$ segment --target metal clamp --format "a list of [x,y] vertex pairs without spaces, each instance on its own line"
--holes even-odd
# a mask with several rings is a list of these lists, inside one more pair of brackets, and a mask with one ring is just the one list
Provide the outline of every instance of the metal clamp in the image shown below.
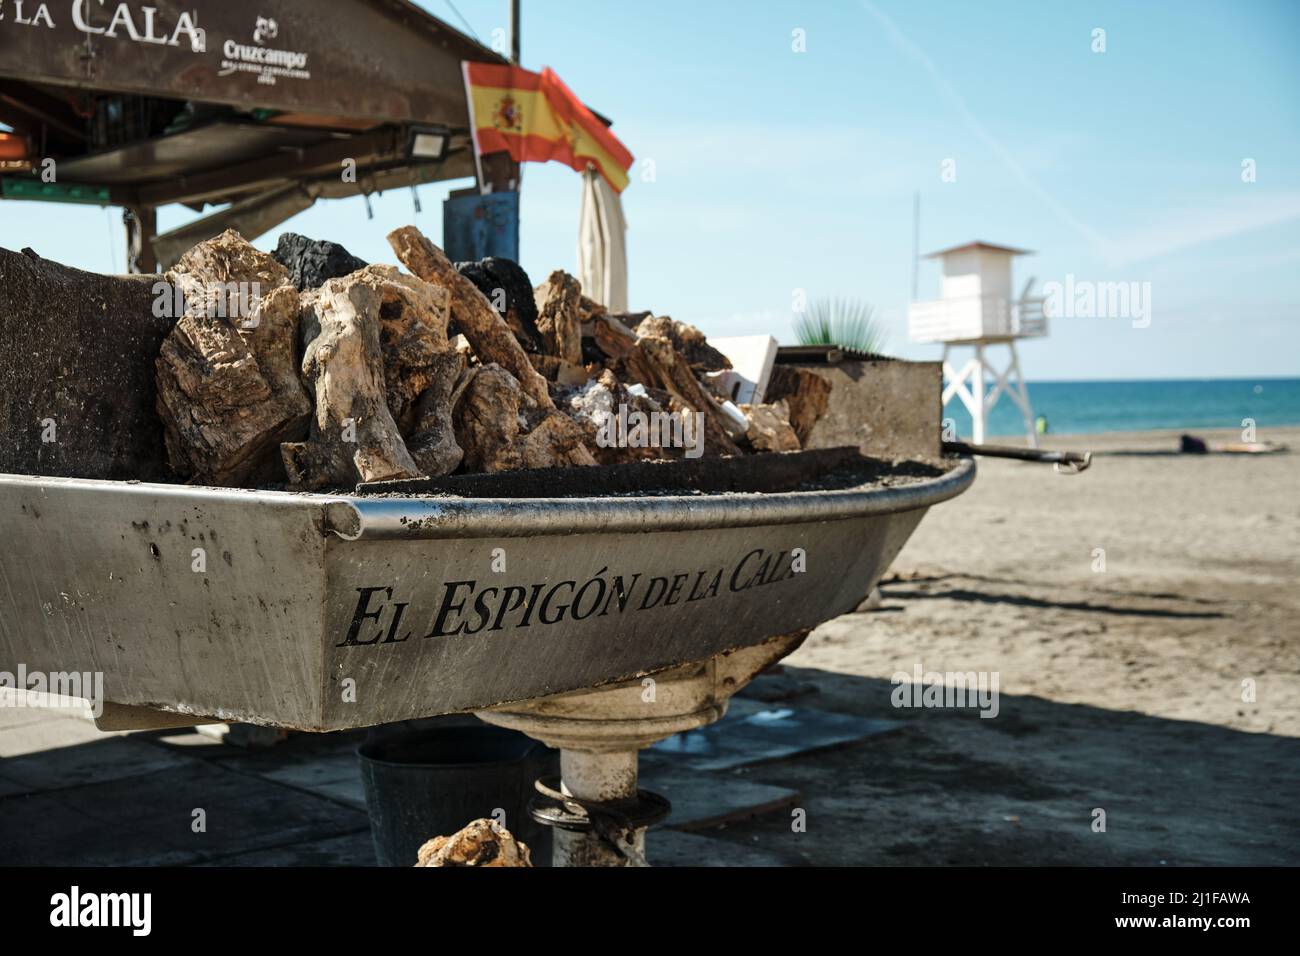
[[635,834],[637,830],[650,826],[667,818],[671,811],[671,803],[665,796],[639,789],[634,797],[619,800],[603,801],[587,800],[562,792],[559,778],[540,778],[533,783],[537,793],[529,802],[528,811],[533,820],[543,825],[575,832],[595,832],[601,840],[634,865],[646,866],[645,858],[635,848]]

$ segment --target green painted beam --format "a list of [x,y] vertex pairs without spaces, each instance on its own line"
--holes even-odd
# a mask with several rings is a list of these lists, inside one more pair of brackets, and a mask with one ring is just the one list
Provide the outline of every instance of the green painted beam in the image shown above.
[[71,183],[43,182],[33,177],[2,176],[0,180],[0,198],[22,200],[96,204],[101,206],[110,205],[110,195],[108,187]]

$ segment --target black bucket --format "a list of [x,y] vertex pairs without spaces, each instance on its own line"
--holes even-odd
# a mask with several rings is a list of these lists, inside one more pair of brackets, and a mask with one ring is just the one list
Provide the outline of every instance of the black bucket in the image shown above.
[[536,778],[558,774],[559,753],[518,732],[485,724],[469,726],[449,726],[399,732],[367,741],[358,750],[377,861],[382,866],[414,866],[420,846],[435,836],[453,834],[474,819],[498,817],[514,836],[528,845],[534,865],[549,865],[551,838],[549,829],[534,822],[526,810]]

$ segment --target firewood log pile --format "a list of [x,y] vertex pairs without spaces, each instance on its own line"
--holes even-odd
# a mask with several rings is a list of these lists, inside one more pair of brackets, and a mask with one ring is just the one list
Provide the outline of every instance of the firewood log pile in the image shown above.
[[192,483],[228,486],[284,484],[293,489],[344,488],[362,482],[517,469],[798,450],[827,403],[818,385],[774,376],[770,403],[735,406],[709,384],[731,363],[692,326],[647,312],[612,314],[586,296],[575,278],[557,269],[534,288],[521,267],[503,258],[456,264],[412,226],[391,232],[388,242],[406,271],[387,265],[362,263],[338,246],[293,237],[272,256],[258,251],[232,230],[192,248],[166,276],[183,309],[156,359],[157,402],[172,471]]

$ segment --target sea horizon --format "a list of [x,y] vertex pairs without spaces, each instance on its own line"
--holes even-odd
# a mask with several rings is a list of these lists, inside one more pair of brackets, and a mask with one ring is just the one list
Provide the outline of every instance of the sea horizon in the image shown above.
[[1026,379],[1027,384],[1103,384],[1126,383],[1156,383],[1231,382],[1300,382],[1300,372],[1295,375],[1274,375],[1211,377],[1185,376],[1174,377],[1126,378],[1044,378]]
[[[1034,415],[1046,417],[1049,434],[1095,434],[1109,432],[1227,428],[1241,430],[1248,439],[1252,425],[1256,432],[1270,426],[1300,426],[1300,377],[1262,377],[1254,378],[1194,378],[1090,380],[1032,380],[1026,385]],[[1023,435],[1025,430],[1019,408],[1004,394],[989,414],[988,438]],[[944,407],[943,418],[954,420],[958,435],[971,435],[971,419],[964,406],[955,398]]]

